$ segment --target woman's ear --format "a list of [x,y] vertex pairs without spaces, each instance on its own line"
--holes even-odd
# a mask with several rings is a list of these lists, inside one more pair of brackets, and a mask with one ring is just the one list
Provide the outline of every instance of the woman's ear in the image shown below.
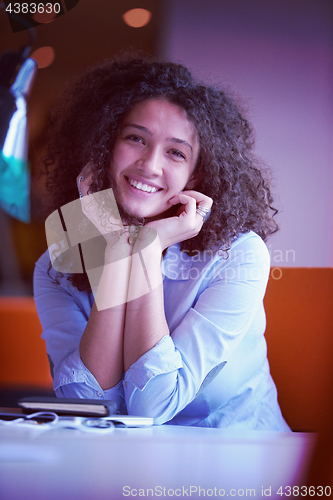
[[87,178],[91,176],[92,172],[92,162],[88,162],[83,168],[79,175],[80,176],[84,176],[82,177]]
[[92,179],[92,171],[91,167],[92,165],[90,161],[82,170],[76,180],[77,181],[78,189],[80,197],[87,195]]

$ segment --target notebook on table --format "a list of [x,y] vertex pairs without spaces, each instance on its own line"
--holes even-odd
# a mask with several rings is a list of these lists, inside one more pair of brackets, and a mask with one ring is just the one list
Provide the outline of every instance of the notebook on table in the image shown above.
[[30,414],[36,412],[53,412],[60,416],[66,416],[70,415],[91,418],[102,418],[106,420],[111,421],[117,426],[136,427],[144,427],[154,425],[153,418],[128,415],[121,415],[116,412],[117,405],[115,401],[109,400],[103,400],[72,398],[40,397],[27,397],[19,400],[18,404],[21,408],[23,414],[27,413]]

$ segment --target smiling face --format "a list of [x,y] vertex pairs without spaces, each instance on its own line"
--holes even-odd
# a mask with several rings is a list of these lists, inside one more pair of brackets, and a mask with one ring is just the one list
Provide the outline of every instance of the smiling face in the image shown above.
[[137,103],[124,118],[121,130],[115,142],[110,169],[115,182],[115,193],[117,201],[128,213],[137,217],[154,218],[162,215],[172,206],[167,202],[186,187],[193,188],[187,185],[194,171],[199,151],[199,147],[195,127],[188,119],[184,110],[164,99],[154,99]]

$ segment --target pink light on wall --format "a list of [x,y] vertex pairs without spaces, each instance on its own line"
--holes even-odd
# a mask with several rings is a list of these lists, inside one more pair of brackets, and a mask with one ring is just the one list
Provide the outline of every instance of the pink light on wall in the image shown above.
[[148,24],[151,18],[151,12],[145,9],[139,8],[135,8],[137,9],[132,9],[123,14],[123,19],[126,24],[130,26],[135,28],[139,28],[144,26]]
[[45,46],[37,49],[32,53],[31,57],[37,62],[38,68],[39,69],[45,68],[51,65],[54,60],[55,56],[55,52],[53,48],[49,46]]

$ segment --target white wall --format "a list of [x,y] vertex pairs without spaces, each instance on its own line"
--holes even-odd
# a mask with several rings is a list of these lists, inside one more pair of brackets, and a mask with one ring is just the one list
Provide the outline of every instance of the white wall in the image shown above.
[[250,110],[250,118],[256,129],[256,152],[272,166],[275,182],[276,206],[282,210],[277,219],[282,229],[268,241],[273,266],[302,266],[329,267],[333,265],[333,157],[332,153],[333,121],[332,65],[333,59],[333,21],[332,10],[333,2],[324,0],[168,0],[168,16],[163,48],[163,55],[188,65],[200,79],[229,83],[245,98]]

